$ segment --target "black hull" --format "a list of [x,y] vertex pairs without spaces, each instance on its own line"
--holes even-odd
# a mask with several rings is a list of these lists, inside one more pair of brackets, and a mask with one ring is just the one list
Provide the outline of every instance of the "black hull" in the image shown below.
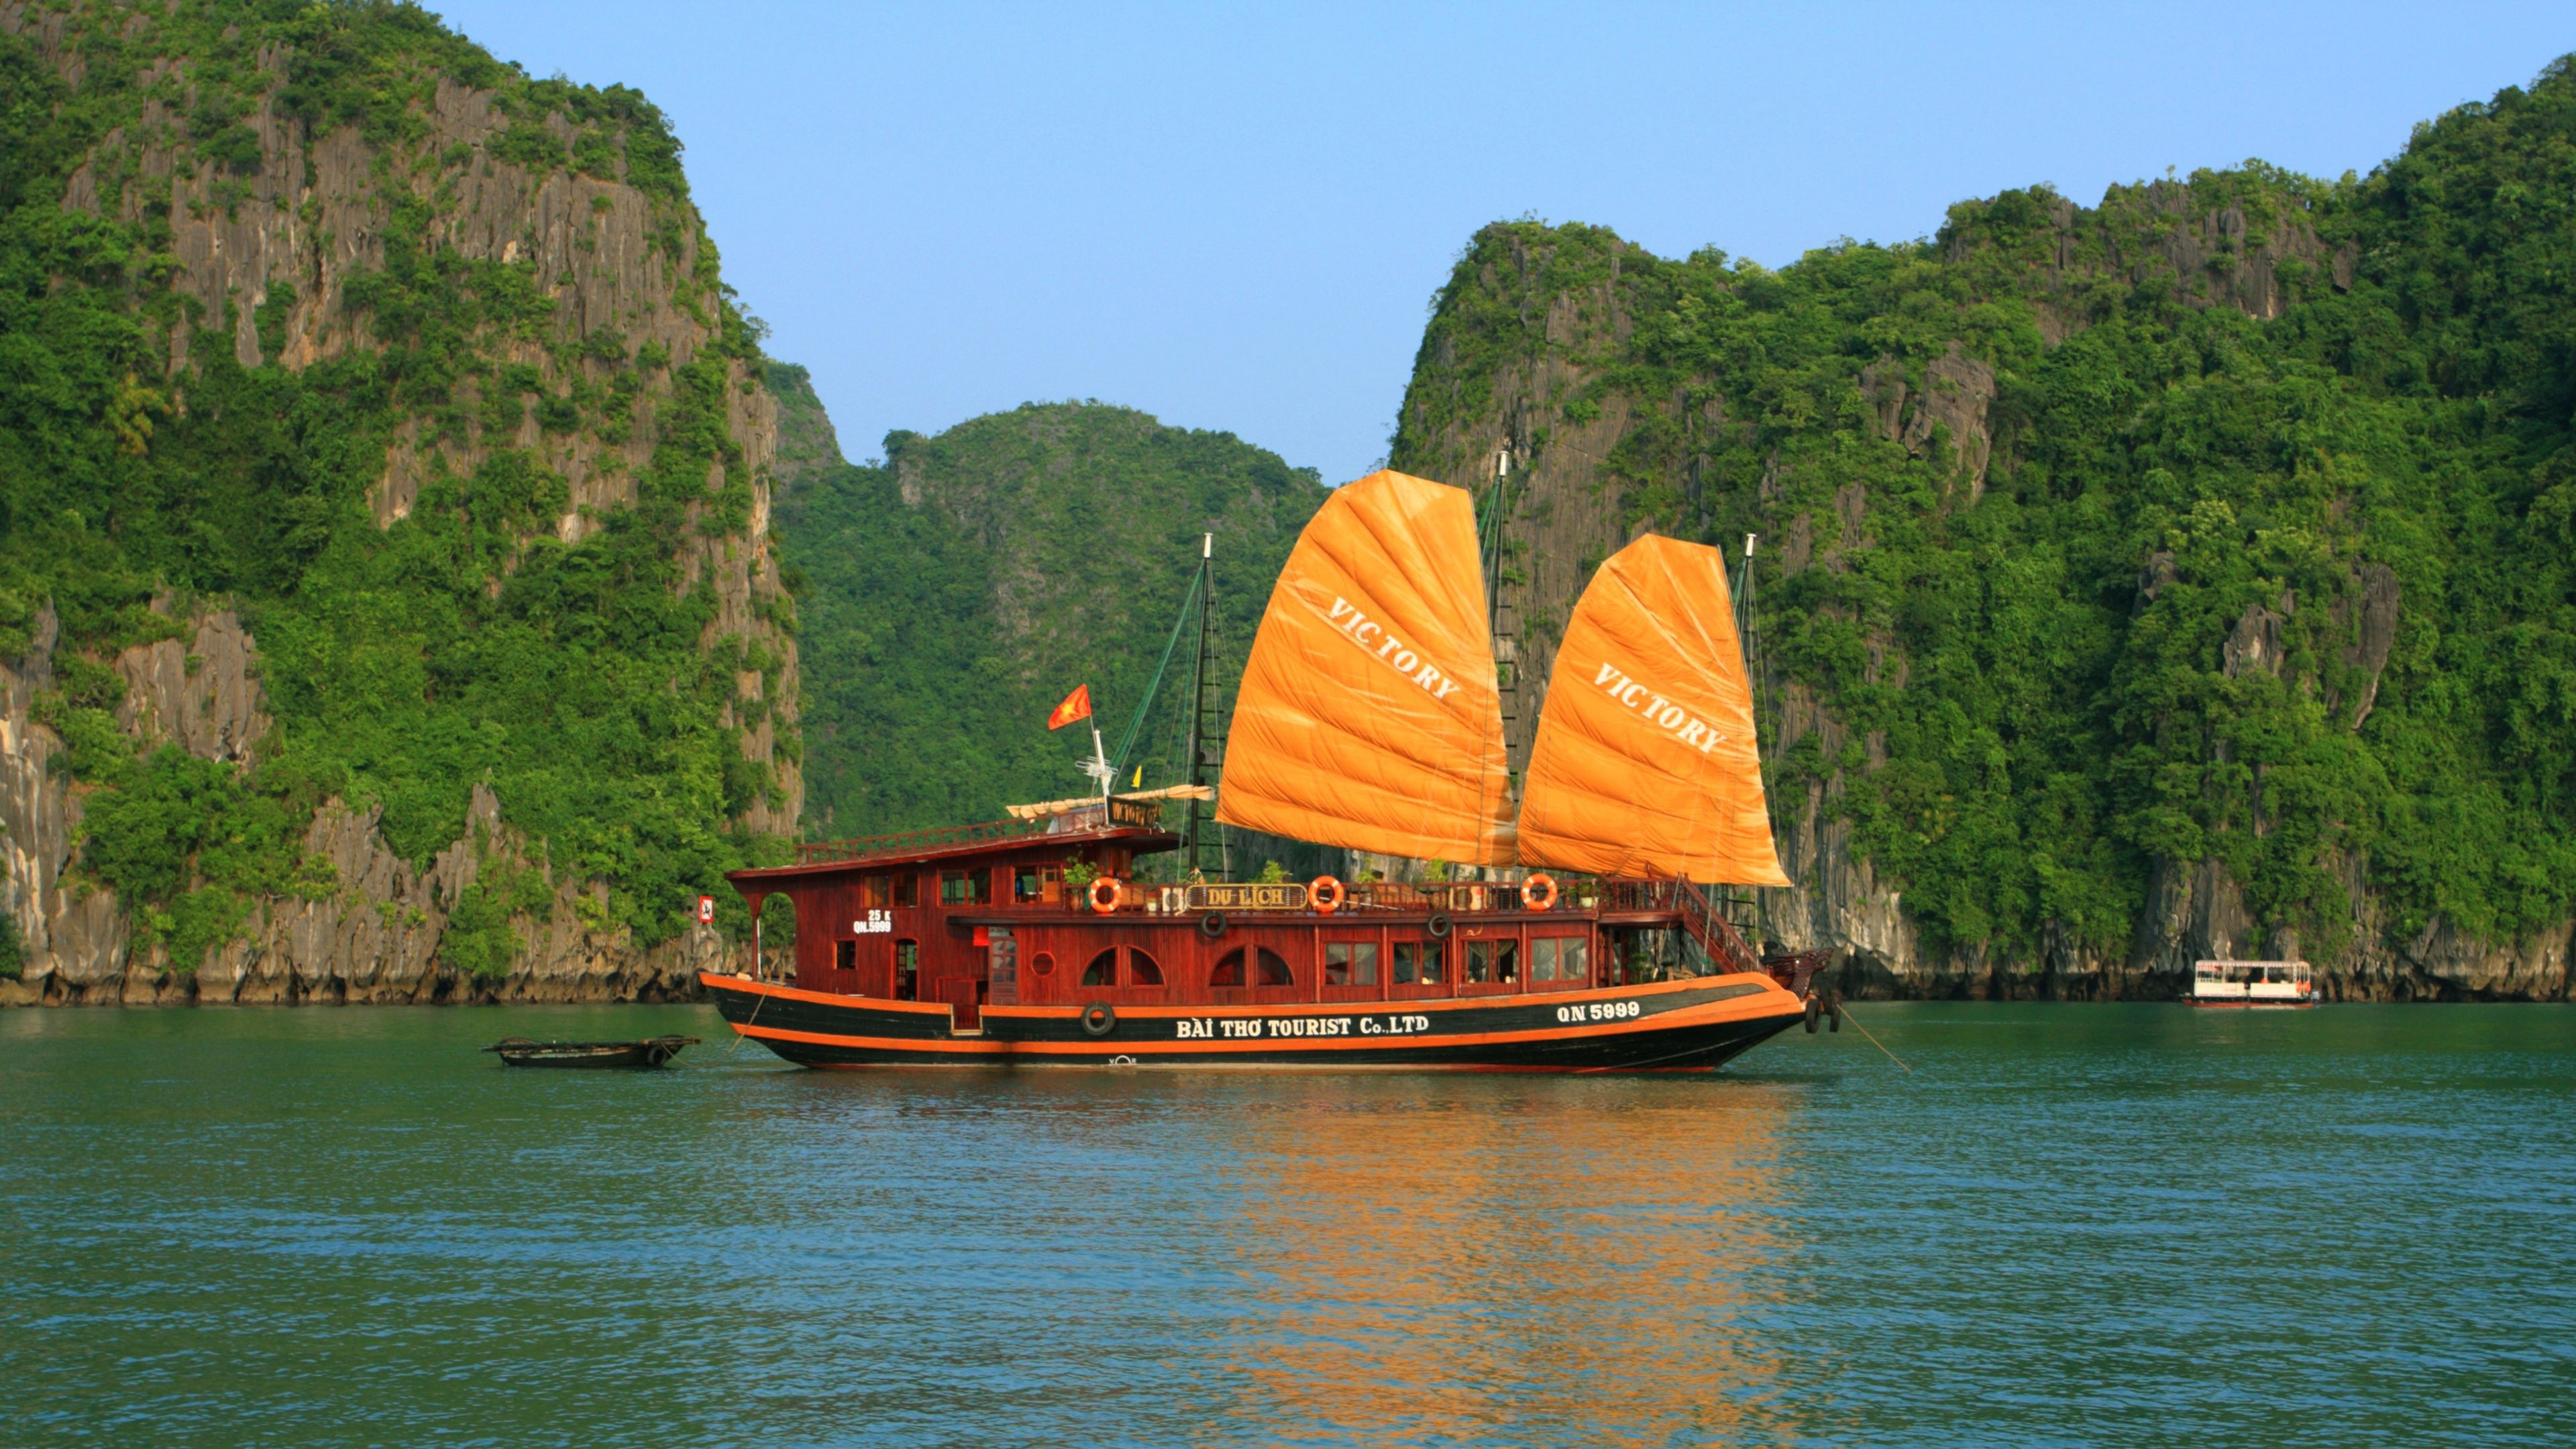
[[1079,1011],[1061,1008],[989,1008],[981,1032],[953,1032],[948,1009],[803,991],[711,975],[704,982],[724,1019],[789,1062],[818,1069],[899,1066],[1114,1066],[1541,1071],[1709,1071],[1803,1019],[1803,1004],[1764,977],[1739,976],[1535,996],[1429,1001],[1386,1001],[1281,1007],[1129,1008],[1101,1031],[1087,1031]]
[[498,1054],[505,1066],[550,1069],[647,1069],[660,1067],[698,1039],[677,1036],[630,1042],[541,1042],[514,1038],[483,1049]]

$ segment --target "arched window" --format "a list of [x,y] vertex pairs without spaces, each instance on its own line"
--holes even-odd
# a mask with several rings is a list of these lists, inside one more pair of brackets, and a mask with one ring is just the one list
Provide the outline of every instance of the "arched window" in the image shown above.
[[1164,980],[1159,964],[1143,949],[1129,948],[1129,984],[1136,986],[1163,986]]
[[1294,985],[1293,976],[1288,965],[1282,957],[1267,948],[1257,948],[1257,984],[1266,987]]
[[1081,980],[1082,986],[1116,986],[1116,948],[1108,948],[1099,952],[1085,968]]
[[1241,987],[1245,981],[1245,951],[1239,948],[1222,956],[1213,970],[1208,982],[1211,987]]

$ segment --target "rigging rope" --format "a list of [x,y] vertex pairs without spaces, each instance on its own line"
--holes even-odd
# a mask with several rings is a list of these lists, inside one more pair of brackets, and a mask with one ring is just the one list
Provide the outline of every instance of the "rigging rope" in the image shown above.
[[1137,741],[1178,644],[1193,618],[1193,607],[1198,599],[1202,575],[1194,575],[1189,593],[1185,597],[1174,630],[1160,661],[1112,760],[1113,775],[1124,772],[1129,762],[1130,752]]
[[1867,1039],[1906,1072],[1910,1075],[1911,1068],[1875,1038],[1849,1011],[1847,1006],[1838,1004],[1837,1008],[1843,1019],[1849,1021]]

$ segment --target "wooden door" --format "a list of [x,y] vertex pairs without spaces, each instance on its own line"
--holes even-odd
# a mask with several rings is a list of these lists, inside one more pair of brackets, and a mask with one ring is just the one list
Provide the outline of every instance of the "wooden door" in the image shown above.
[[955,1030],[980,1030],[979,1006],[984,982],[972,977],[947,977],[940,981],[942,999],[952,1005]]

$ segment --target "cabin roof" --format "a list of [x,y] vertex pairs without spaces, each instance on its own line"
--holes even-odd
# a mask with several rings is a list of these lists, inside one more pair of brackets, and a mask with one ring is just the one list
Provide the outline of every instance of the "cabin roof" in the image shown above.
[[1097,812],[943,827],[853,840],[799,843],[797,860],[793,865],[727,871],[726,879],[737,884],[780,882],[848,871],[1002,858],[1037,848],[1053,849],[1108,844],[1125,846],[1135,855],[1177,849],[1179,836],[1156,827],[1121,818],[1103,826]]

